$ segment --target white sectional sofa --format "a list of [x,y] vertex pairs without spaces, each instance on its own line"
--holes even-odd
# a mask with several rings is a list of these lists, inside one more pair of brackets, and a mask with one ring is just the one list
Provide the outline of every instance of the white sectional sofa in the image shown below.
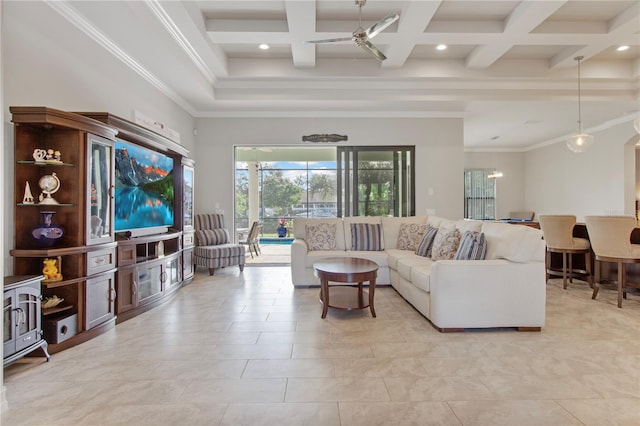
[[[545,318],[546,288],[544,257],[545,247],[541,231],[526,226],[503,223],[461,220],[453,221],[434,216],[405,217],[295,218],[293,224],[294,240],[291,247],[291,267],[293,284],[297,287],[319,286],[319,281],[313,272],[313,264],[320,258],[340,256],[360,257],[375,261],[379,266],[377,284],[389,284],[440,331],[458,331],[468,328],[516,327],[523,331],[539,331],[544,324]],[[462,233],[466,231],[482,232],[486,240],[486,255],[484,260],[435,260],[415,254],[414,250],[398,249],[398,237],[402,228],[405,234],[407,224],[427,224],[442,230],[457,228]],[[364,251],[352,250],[351,225],[360,223],[381,224],[383,251]],[[307,230],[320,224],[335,225],[335,248],[310,250],[306,240]]]

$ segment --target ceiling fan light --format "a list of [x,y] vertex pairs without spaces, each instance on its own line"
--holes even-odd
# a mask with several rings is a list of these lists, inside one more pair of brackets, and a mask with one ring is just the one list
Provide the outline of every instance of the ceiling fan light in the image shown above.
[[594,137],[591,135],[585,133],[579,132],[568,139],[566,144],[569,149],[573,152],[577,153],[581,153],[587,151],[594,142]]

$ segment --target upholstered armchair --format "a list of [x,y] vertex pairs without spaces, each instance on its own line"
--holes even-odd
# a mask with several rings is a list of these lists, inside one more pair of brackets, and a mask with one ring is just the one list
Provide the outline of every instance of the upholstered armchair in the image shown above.
[[[601,285],[613,284],[618,293],[618,307],[622,308],[622,300],[627,297],[627,291],[628,287],[640,288],[640,284],[627,282],[626,269],[627,264],[640,263],[640,245],[630,243],[631,233],[638,225],[636,218],[632,216],[586,216],[585,220],[588,232],[595,255],[595,281],[592,299],[596,298]],[[608,262],[617,264],[617,280],[606,283],[601,282],[601,262]]]
[[214,275],[215,268],[238,265],[242,273],[245,263],[245,246],[230,242],[229,234],[224,224],[224,216],[221,214],[202,214],[195,216],[195,228],[196,246],[194,250],[194,262],[195,266],[203,266],[208,268],[210,275]]
[[[591,268],[591,248],[589,240],[581,238],[577,238],[573,237],[573,231],[576,224],[576,215],[540,215],[538,219],[543,233],[547,249],[546,261],[547,273],[547,280],[555,271],[551,269],[551,253],[560,253],[562,256],[562,267],[563,289],[567,289],[567,277],[569,277],[569,281],[573,283],[573,277],[577,274],[582,276],[586,276],[590,286],[593,287],[593,278]],[[579,254],[584,256],[585,269],[579,270],[573,268],[573,254]]]

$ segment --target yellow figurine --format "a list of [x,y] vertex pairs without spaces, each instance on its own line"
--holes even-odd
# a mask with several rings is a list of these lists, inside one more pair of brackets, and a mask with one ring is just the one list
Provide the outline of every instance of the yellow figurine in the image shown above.
[[62,279],[62,275],[58,272],[57,259],[47,258],[43,260],[44,267],[42,271],[45,278],[44,281],[49,282],[59,281]]

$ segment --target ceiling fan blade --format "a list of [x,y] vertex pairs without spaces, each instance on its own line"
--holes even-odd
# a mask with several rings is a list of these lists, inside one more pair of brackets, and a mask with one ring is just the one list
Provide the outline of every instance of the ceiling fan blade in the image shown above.
[[365,50],[370,52],[375,55],[378,59],[382,61],[388,58],[378,49],[373,45],[370,41],[366,40],[363,45],[360,46]]
[[369,38],[373,38],[378,34],[386,29],[386,28],[399,19],[399,15],[395,13],[391,13],[383,18],[381,20],[374,24],[366,30],[366,33]]
[[348,41],[352,40],[352,37],[346,37],[342,38],[338,38],[319,40],[307,41],[306,43],[320,44],[321,43],[328,43],[337,42]]

